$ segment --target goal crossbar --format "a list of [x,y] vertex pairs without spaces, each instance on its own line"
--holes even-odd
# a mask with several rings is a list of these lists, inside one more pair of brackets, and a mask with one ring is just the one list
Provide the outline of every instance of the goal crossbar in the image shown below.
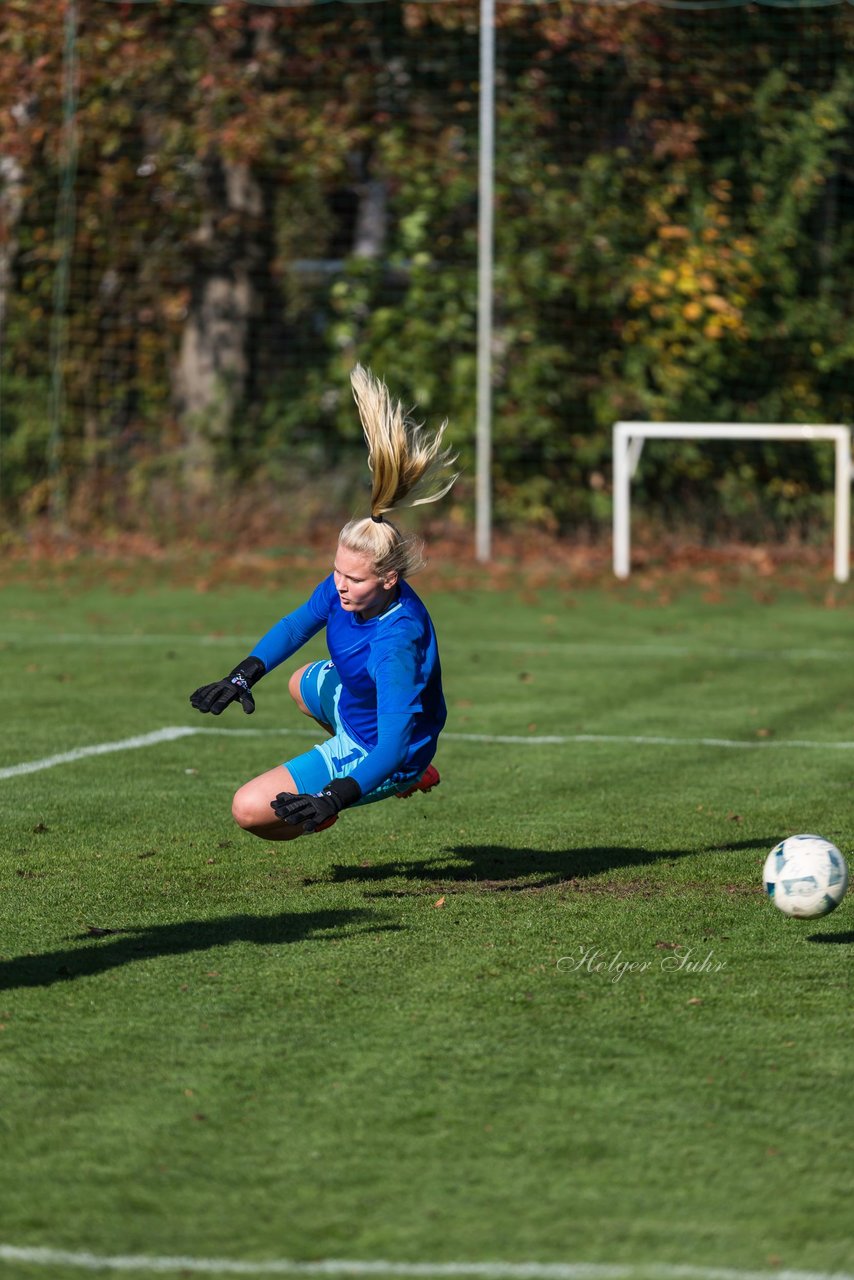
[[620,421],[613,426],[613,571],[618,578],[628,578],[630,571],[631,481],[637,469],[645,440],[651,438],[682,440],[794,441],[805,443],[820,441],[834,442],[835,448],[834,521],[834,578],[839,582],[848,581],[850,569],[850,513],[852,476],[851,427],[843,425],[758,424]]

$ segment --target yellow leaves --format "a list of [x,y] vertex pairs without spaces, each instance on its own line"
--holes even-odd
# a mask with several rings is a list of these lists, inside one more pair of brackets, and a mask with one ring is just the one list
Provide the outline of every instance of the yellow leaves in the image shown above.
[[649,242],[633,260],[628,289],[628,305],[633,315],[622,331],[625,342],[646,348],[656,365],[658,380],[675,396],[690,381],[709,348],[733,339],[749,339],[749,328],[745,318],[761,283],[754,266],[755,242],[746,231],[734,234],[726,229],[730,221],[725,209],[731,206],[732,190],[728,180],[719,180],[710,187],[708,197],[681,223],[676,222],[674,208],[651,199],[646,208],[652,224]]
[[816,125],[823,130],[829,132],[834,132],[841,128],[842,118],[839,114],[828,112],[825,103],[823,108],[819,108],[814,114],[813,118]]
[[718,179],[711,187],[711,192],[716,201],[722,203],[726,203],[732,199],[732,184],[730,180],[726,179]]

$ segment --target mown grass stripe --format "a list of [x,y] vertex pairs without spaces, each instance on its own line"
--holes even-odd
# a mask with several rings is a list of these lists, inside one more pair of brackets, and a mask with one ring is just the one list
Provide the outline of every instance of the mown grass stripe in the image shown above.
[[[528,640],[493,639],[461,640],[446,636],[441,642],[442,651],[504,652],[556,654],[567,653],[658,658],[662,657],[772,661],[849,661],[849,650],[814,647],[794,648],[758,648],[694,644],[679,644],[590,640],[563,641],[532,635]],[[55,645],[110,646],[183,645],[213,647],[244,648],[257,642],[257,634],[235,635],[195,635],[183,633],[46,633],[35,636],[17,632],[0,634],[0,644]]]
[[[659,746],[684,748],[763,749],[854,750],[854,741],[781,740],[773,739],[737,740],[714,738],[684,738],[661,736],[590,734],[560,735],[526,735],[459,733],[451,731],[443,734],[443,740],[495,745],[556,746],[589,744]],[[214,726],[173,726],[128,738],[83,746],[36,760],[26,761],[0,768],[0,780],[21,776],[65,764],[75,763],[85,758],[147,747],[192,736],[215,734],[234,737],[289,736],[313,737],[317,734],[309,729],[275,728],[271,729],[230,728]]]

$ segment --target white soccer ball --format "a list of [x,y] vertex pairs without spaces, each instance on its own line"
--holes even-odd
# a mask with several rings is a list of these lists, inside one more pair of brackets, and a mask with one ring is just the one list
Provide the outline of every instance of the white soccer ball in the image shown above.
[[822,837],[811,834],[799,834],[783,839],[768,855],[764,865],[763,878],[765,892],[777,908],[789,916],[804,918],[821,917],[834,910],[842,900],[848,886],[848,869],[845,859],[836,846]]

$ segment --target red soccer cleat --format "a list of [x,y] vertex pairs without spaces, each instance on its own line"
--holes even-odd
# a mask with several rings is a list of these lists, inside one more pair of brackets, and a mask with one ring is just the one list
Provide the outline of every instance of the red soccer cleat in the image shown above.
[[418,792],[428,792],[440,783],[440,776],[438,771],[431,763],[425,770],[418,782],[402,793],[397,793],[397,798],[407,798]]

